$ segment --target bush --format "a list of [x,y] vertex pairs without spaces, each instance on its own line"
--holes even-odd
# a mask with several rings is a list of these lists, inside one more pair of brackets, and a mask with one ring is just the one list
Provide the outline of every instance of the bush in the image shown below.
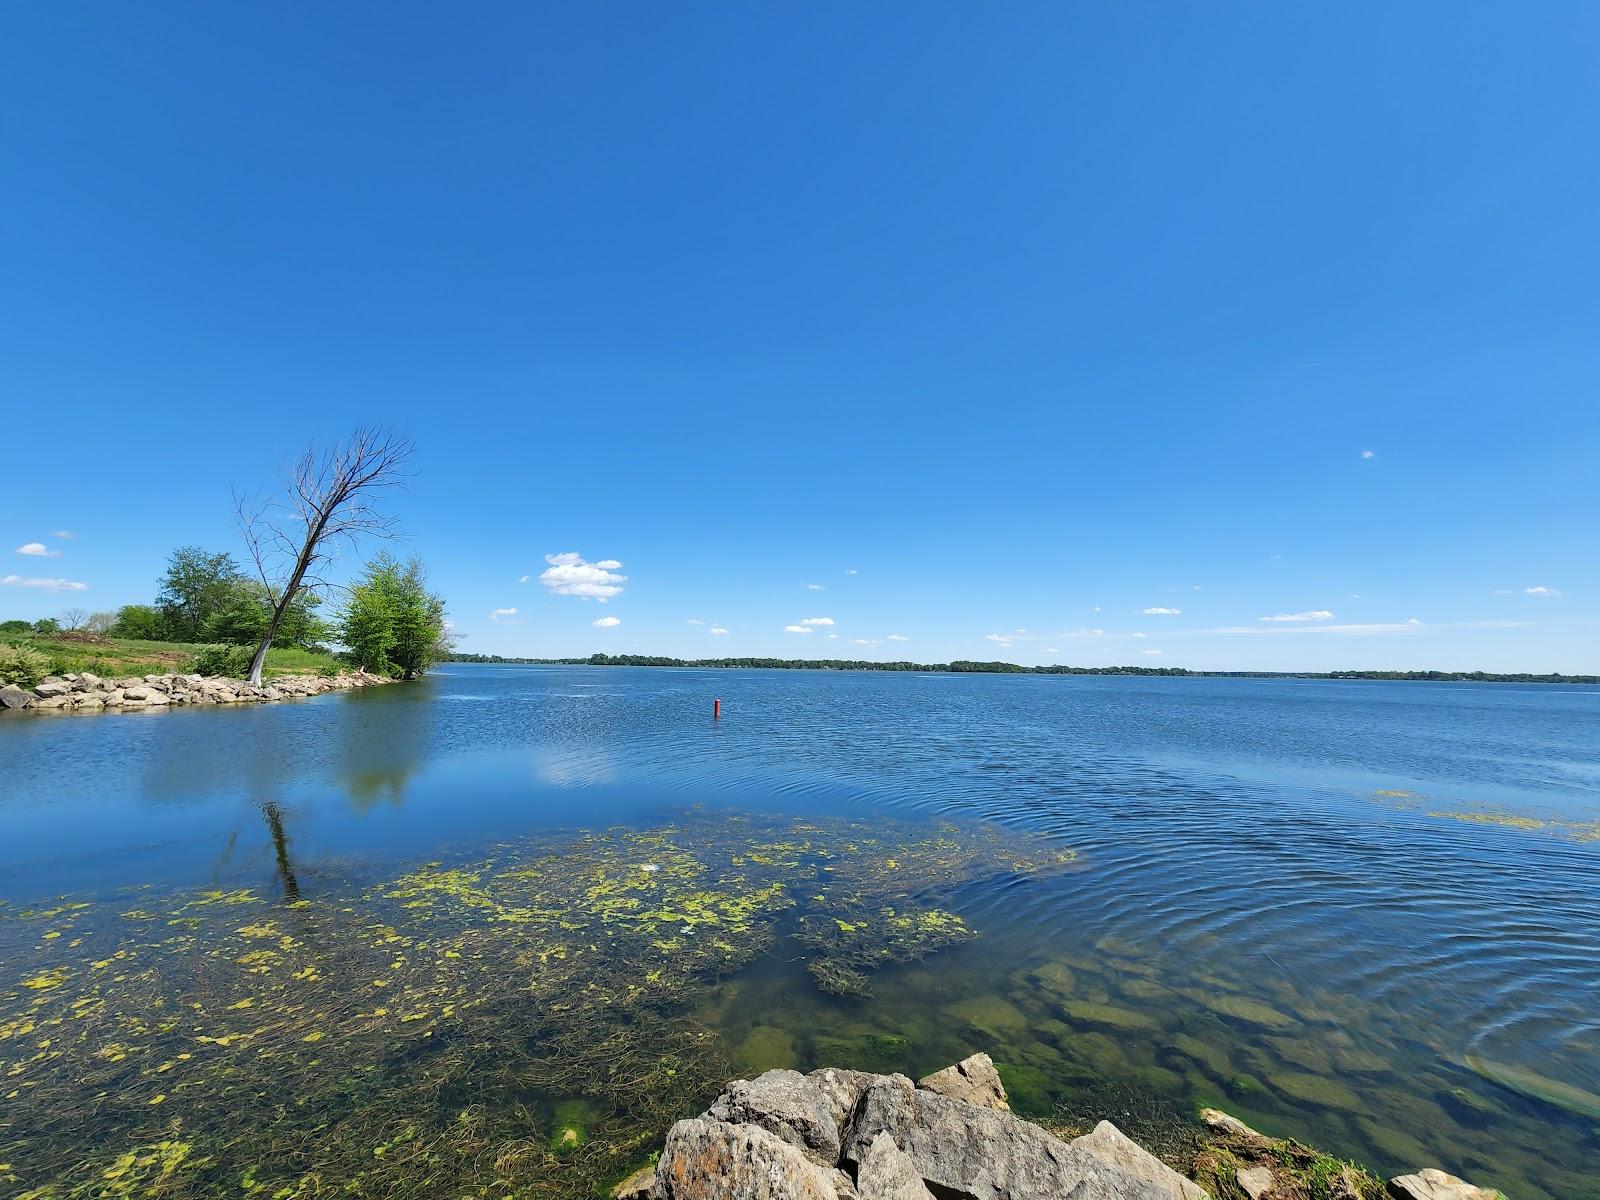
[[200,647],[194,657],[193,670],[201,675],[243,678],[248,674],[254,650],[252,646],[219,644]]
[[167,631],[162,615],[154,607],[147,605],[127,605],[118,610],[113,624],[108,632],[110,636],[127,639],[157,641],[164,640]]
[[0,644],[0,682],[31,688],[50,673],[51,661],[43,653],[26,646]]

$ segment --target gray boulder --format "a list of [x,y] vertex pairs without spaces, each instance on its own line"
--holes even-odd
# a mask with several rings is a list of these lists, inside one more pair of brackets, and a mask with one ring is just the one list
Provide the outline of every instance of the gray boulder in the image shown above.
[[1237,1168],[1235,1172],[1235,1182],[1250,1200],[1263,1200],[1273,1189],[1275,1182],[1274,1174],[1270,1168],[1265,1166],[1257,1166],[1250,1168]]
[[887,1077],[868,1072],[829,1067],[812,1071],[807,1076],[820,1090],[829,1104],[831,1114],[837,1127],[843,1133],[861,1095],[870,1084],[879,1079]]
[[840,1200],[834,1170],[817,1165],[795,1146],[760,1127],[699,1118],[677,1122],[669,1132],[657,1169],[653,1195],[654,1200]]
[[611,1192],[612,1200],[649,1200],[653,1192],[656,1175],[656,1166],[650,1165],[641,1168],[616,1185]]
[[736,1080],[729,1084],[704,1115],[708,1119],[734,1124],[756,1125],[795,1146],[820,1165],[831,1167],[838,1162],[840,1154],[840,1135],[828,1101],[816,1084],[797,1071],[775,1068],[752,1080]]
[[[1109,1169],[1109,1173],[1091,1172],[1089,1177],[1106,1184],[1106,1197],[1126,1195],[1152,1200],[1208,1200],[1204,1190],[1169,1167],[1130,1139],[1108,1121],[1101,1121],[1090,1134],[1075,1139],[1067,1145],[1074,1151],[1086,1151]],[[1126,1190],[1124,1180],[1137,1182],[1134,1190]]]
[[127,701],[141,701],[153,694],[153,690],[139,685],[131,685],[122,688],[122,700]]
[[65,695],[71,691],[72,687],[70,682],[60,679],[46,679],[37,684],[33,690],[38,697],[47,698]]
[[1496,1190],[1478,1187],[1436,1168],[1427,1168],[1412,1174],[1395,1177],[1388,1182],[1388,1193],[1397,1200],[1503,1200],[1502,1194]]
[[[877,1076],[862,1092],[841,1142],[842,1161],[853,1165],[859,1164],[877,1137],[885,1132],[901,1146],[918,1117],[915,1088],[908,1077],[897,1074],[890,1076]],[[923,1169],[923,1178],[933,1178]]]
[[980,1052],[958,1063],[923,1078],[916,1083],[919,1088],[986,1108],[1009,1111],[1008,1099],[1002,1082],[990,1056]]
[[19,709],[30,707],[34,701],[32,693],[14,684],[10,684],[0,687],[0,708],[9,709]]
[[888,1133],[879,1133],[862,1157],[857,1173],[856,1186],[861,1200],[934,1200],[910,1158],[901,1151]]

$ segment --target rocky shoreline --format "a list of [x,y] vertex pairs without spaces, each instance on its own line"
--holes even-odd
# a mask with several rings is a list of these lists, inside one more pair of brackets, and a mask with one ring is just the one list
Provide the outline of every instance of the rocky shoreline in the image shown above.
[[1201,1111],[1206,1131],[1187,1176],[1143,1149],[1106,1120],[1084,1135],[1068,1138],[1012,1114],[1001,1078],[988,1055],[980,1053],[921,1080],[836,1068],[811,1071],[776,1070],[728,1084],[705,1114],[673,1125],[657,1163],[641,1169],[613,1190],[615,1200],[1379,1200],[1505,1200],[1500,1194],[1431,1168],[1385,1180],[1292,1141],[1270,1138],[1215,1109]]
[[388,678],[359,671],[332,676],[302,675],[279,676],[257,687],[244,680],[194,674],[153,674],[140,677],[108,678],[85,672],[48,677],[30,689],[13,684],[0,686],[0,711],[96,712],[154,709],[183,705],[216,705],[262,703],[314,696],[327,692],[391,683]]

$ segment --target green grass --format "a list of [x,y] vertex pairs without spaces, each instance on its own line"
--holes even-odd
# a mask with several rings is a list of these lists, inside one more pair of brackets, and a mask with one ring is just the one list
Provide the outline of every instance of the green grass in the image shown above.
[[[93,637],[79,634],[35,635],[6,636],[5,641],[34,648],[52,660],[51,674],[88,672],[103,676],[116,677],[152,674],[185,673],[191,671],[197,646],[183,643]],[[292,674],[335,674],[342,668],[339,661],[332,653],[276,647],[269,651],[264,671],[264,678]]]

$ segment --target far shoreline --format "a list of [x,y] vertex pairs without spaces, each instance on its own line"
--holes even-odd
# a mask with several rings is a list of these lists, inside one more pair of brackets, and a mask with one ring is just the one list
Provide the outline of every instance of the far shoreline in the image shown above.
[[1056,665],[1032,666],[996,661],[982,662],[961,660],[939,664],[859,660],[730,658],[689,660],[658,656],[596,654],[582,658],[541,658],[458,653],[441,660],[438,665],[454,664],[679,668],[707,670],[791,670],[925,674],[971,674],[1069,676],[1105,676],[1403,682],[1445,682],[1600,685],[1600,675],[1581,674],[1422,670],[1418,671],[1362,670],[1321,672],[1212,671],[1173,667],[1112,666],[1094,667]]

